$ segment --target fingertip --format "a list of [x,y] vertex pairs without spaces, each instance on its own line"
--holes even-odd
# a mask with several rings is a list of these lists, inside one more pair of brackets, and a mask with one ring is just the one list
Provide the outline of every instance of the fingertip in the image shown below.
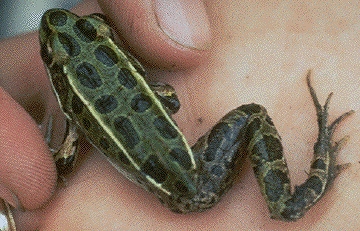
[[131,0],[117,1],[107,1],[99,0],[100,7],[113,21],[118,33],[125,42],[128,47],[139,57],[148,64],[169,69],[183,69],[199,65],[208,55],[207,49],[210,45],[210,28],[204,5],[201,1],[190,1],[188,0],[171,2],[162,0],[143,0],[135,1]]
[[192,49],[205,50],[209,47],[210,37],[210,24],[205,9],[204,5],[201,1],[187,0],[177,0],[172,1],[164,0],[154,0],[153,7],[156,17],[159,26],[169,38],[183,46]]
[[57,177],[55,167],[51,155],[47,146],[44,142],[42,135],[34,121],[21,106],[16,103],[1,87],[0,89],[0,103],[3,107],[0,107],[0,146],[1,150],[0,167],[0,180],[1,184],[0,191],[0,196],[16,208],[34,209],[39,207],[49,199],[55,189]]

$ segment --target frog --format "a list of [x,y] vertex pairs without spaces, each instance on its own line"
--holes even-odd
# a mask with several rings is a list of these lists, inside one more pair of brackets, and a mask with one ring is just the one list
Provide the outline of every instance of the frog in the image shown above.
[[245,159],[249,158],[263,197],[268,207],[271,218],[284,221],[295,221],[299,219],[324,196],[341,170],[341,166],[336,164],[336,156],[346,137],[335,143],[332,139],[336,126],[355,111],[350,110],[328,124],[328,110],[332,92],[328,96],[324,105],[320,104],[314,89],[311,84],[311,70],[307,71],[306,82],[316,111],[318,128],[318,138],[314,145],[314,152],[307,179],[292,191],[288,168],[285,158],[280,136],[265,107],[255,103],[242,105],[230,111],[223,117],[191,147],[183,134],[171,116],[179,110],[180,103],[174,89],[170,85],[162,83],[147,83],[145,70],[139,61],[117,43],[114,34],[116,34],[110,21],[104,15],[97,13],[84,16],[79,16],[65,9],[51,9],[45,12],[41,20],[39,35],[41,54],[54,94],[67,120],[67,130],[63,145],[54,154],[59,174],[66,174],[72,170],[80,137],[84,137],[105,156],[114,167],[128,179],[158,197],[161,203],[174,212],[180,213],[201,212],[215,206],[234,184],[240,173]]

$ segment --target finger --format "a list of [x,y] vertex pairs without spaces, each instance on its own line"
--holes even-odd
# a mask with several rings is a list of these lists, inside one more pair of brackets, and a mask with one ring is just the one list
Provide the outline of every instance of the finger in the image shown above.
[[1,41],[0,46],[0,53],[2,57],[0,65],[0,85],[14,98],[23,105],[36,95],[42,95],[48,84],[47,81],[44,68],[40,58],[39,51],[38,36],[34,33],[24,35]]
[[158,0],[154,1],[148,0],[132,0],[110,1],[99,0],[100,7],[113,21],[118,31],[118,33],[132,50],[142,59],[150,64],[167,68],[180,69],[198,65],[206,56],[209,45],[210,37],[210,28],[204,5],[200,0],[185,0],[179,1]]
[[39,207],[48,200],[55,188],[57,176],[52,157],[36,124],[23,108],[19,105],[0,87],[0,148],[1,152],[0,165],[0,197],[4,199],[16,208],[34,209]]

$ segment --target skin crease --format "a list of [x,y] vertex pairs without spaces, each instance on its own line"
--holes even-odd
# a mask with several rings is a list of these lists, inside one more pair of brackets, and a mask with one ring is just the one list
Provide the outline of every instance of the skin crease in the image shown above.
[[[128,181],[113,168],[104,157],[86,143],[82,143],[80,158],[74,173],[67,178],[66,186],[58,189],[51,198],[42,208],[29,211],[15,211],[15,218],[19,229],[62,230],[139,230],[143,229],[204,230],[214,229],[219,230],[274,230],[291,229],[312,230],[344,229],[349,230],[359,226],[360,222],[354,214],[360,213],[360,168],[358,151],[360,142],[359,89],[360,62],[358,53],[360,33],[356,29],[359,25],[358,13],[360,9],[354,2],[329,4],[319,1],[290,3],[286,1],[269,1],[263,6],[260,1],[248,1],[223,0],[219,1],[205,1],[212,31],[211,48],[207,51],[190,51],[171,44],[164,52],[178,51],[182,58],[172,57],[172,61],[179,69],[174,71],[150,69],[150,79],[166,82],[174,86],[183,106],[174,117],[187,139],[192,144],[227,112],[242,104],[254,102],[264,105],[267,109],[281,135],[293,185],[303,183],[312,155],[312,148],[317,135],[315,110],[306,86],[305,77],[308,69],[313,69],[312,82],[322,105],[330,91],[334,93],[330,109],[330,121],[352,108],[357,112],[342,123],[334,136],[335,142],[348,134],[350,139],[339,154],[338,163],[352,163],[336,180],[330,191],[297,223],[287,223],[271,220],[253,173],[247,160],[240,179],[216,207],[203,213],[184,215],[174,214],[161,205],[155,197]],[[0,47],[1,60],[6,60],[0,66],[1,86],[35,117],[36,111],[30,110],[31,100],[40,98],[46,116],[55,113],[55,118],[63,118],[50,91],[45,72],[38,53],[39,47],[36,33],[4,41]],[[116,8],[116,3],[101,1],[102,9],[116,22],[120,9]],[[85,14],[100,11],[96,3],[89,1],[75,9],[74,13]],[[160,53],[156,53],[154,60],[146,60],[150,65],[157,66]],[[21,130],[10,122],[1,125]],[[19,159],[26,147],[19,146]],[[12,52],[1,52],[10,47]],[[15,110],[8,112],[17,115]],[[54,126],[60,128],[60,122]],[[134,50],[139,55],[142,51]],[[168,40],[161,41],[170,44]],[[17,120],[24,119],[18,116]],[[40,139],[39,144],[44,145]]]

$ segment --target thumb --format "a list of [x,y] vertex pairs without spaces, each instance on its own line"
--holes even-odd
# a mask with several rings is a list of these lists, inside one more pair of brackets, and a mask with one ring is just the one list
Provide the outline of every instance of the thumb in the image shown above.
[[130,48],[131,52],[147,63],[165,68],[180,69],[197,66],[207,55],[206,49],[209,47],[210,39],[210,27],[204,4],[199,0],[132,0],[110,1],[98,0],[100,6],[104,13],[110,17],[115,25],[119,34]]

